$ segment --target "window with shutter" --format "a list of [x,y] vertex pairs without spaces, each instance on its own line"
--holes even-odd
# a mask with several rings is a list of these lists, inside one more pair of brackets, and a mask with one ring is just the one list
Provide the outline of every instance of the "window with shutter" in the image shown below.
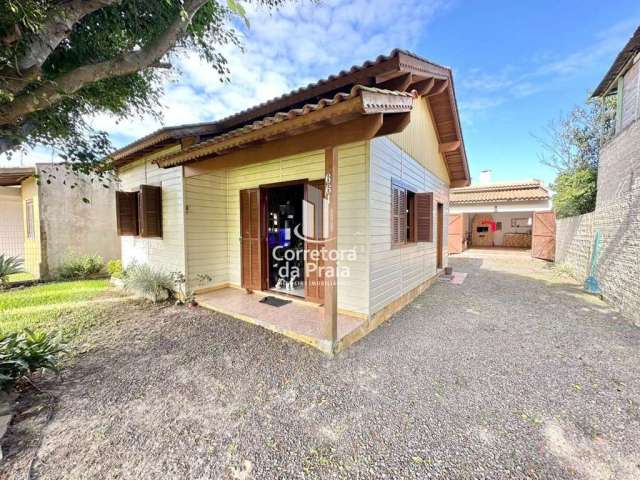
[[141,185],[139,190],[138,207],[139,233],[141,237],[150,238],[162,238],[162,191],[160,187],[147,185]]
[[391,188],[391,241],[392,245],[400,244],[400,216],[399,212],[400,192],[401,189],[392,183]]
[[391,186],[391,240],[392,246],[397,246],[416,241],[415,240],[414,201],[415,193],[409,190],[399,181],[393,180]]
[[433,192],[427,192],[425,193],[416,193],[414,202],[416,230],[416,240],[419,242],[433,242]]
[[116,198],[117,230],[119,236],[138,236],[138,192],[128,192],[116,191]]

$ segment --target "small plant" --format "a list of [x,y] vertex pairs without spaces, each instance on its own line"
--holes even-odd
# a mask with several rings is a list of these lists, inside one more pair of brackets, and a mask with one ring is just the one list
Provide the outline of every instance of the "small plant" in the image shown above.
[[46,370],[58,372],[59,356],[66,352],[65,345],[59,336],[54,336],[41,331],[35,332],[25,328],[22,332],[14,332],[0,337],[0,390],[11,390],[17,381],[28,376],[38,370]]
[[124,288],[140,297],[156,302],[163,301],[169,298],[170,294],[174,292],[175,286],[172,274],[165,272],[164,270],[155,268],[147,264],[136,264],[128,267],[124,281]]
[[[179,306],[186,305],[190,307],[194,307],[198,305],[197,301],[195,299],[195,293],[191,290],[187,289],[187,283],[185,275],[181,272],[173,272],[171,273],[176,289],[176,305]],[[198,285],[212,281],[212,278],[206,274],[198,274],[196,277],[196,281]]]
[[107,264],[107,272],[113,277],[121,279],[124,277],[124,271],[123,266],[121,260],[117,259],[112,259]]
[[170,272],[175,286],[176,304],[177,306],[181,306],[187,303],[193,299],[193,292],[187,289],[187,284],[185,275],[181,272]]
[[16,256],[8,256],[0,253],[0,288],[5,288],[8,284],[8,276],[15,274],[24,273],[23,264],[24,263],[22,259]]
[[103,271],[104,266],[104,262],[102,257],[98,255],[82,255],[68,257],[58,271],[58,275],[62,280],[83,279],[90,278],[99,274]]

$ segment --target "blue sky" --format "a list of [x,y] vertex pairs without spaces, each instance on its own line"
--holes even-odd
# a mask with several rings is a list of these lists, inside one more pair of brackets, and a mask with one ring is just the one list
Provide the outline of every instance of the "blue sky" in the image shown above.
[[[94,127],[108,131],[115,146],[121,146],[164,125],[215,120],[396,48],[408,49],[453,69],[467,152],[473,178],[477,179],[479,170],[491,169],[495,181],[535,178],[550,182],[555,173],[539,161],[540,146],[534,135],[542,136],[548,123],[586,99],[589,91],[595,87],[640,21],[640,4],[636,1],[618,0],[614,2],[564,0],[527,2],[520,1],[454,0],[326,0],[315,3],[306,1],[289,4],[277,12],[268,12],[248,6],[251,28],[243,30],[244,53],[227,47],[223,50],[230,62],[231,83],[222,84],[208,65],[187,52],[177,52],[171,59],[177,70],[166,81],[161,122],[152,117],[133,118],[118,122],[106,115],[92,119]],[[23,158],[24,164],[53,158],[50,152],[38,149]]]

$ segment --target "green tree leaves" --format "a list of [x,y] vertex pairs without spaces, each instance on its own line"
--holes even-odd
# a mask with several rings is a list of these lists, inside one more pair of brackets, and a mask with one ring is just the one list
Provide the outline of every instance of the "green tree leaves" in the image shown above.
[[554,209],[558,218],[570,217],[590,212],[595,210],[597,189],[597,170],[593,168],[582,168],[580,169],[566,171],[558,175],[551,188],[556,192],[553,200],[554,204]]
[[560,218],[588,213],[594,210],[596,200],[598,166],[601,146],[613,135],[615,127],[615,100],[610,98],[599,100],[590,99],[584,106],[576,106],[569,114],[550,124],[545,139],[538,138],[543,148],[543,152],[540,156],[541,162],[555,169],[559,173],[551,187],[556,192],[553,201],[556,215]]
[[[107,135],[93,130],[87,119],[97,114],[109,114],[122,119],[134,115],[159,114],[162,85],[171,56],[187,51],[196,52],[223,80],[230,73],[220,47],[230,44],[239,45],[239,40],[233,26],[233,18],[239,18],[248,26],[246,11],[240,0],[71,0],[64,2],[49,0],[9,0],[0,3],[0,153],[14,151],[24,146],[45,145],[60,151],[67,162],[82,165],[77,170],[82,171],[96,167],[112,147],[104,141]],[[279,6],[283,0],[254,0],[267,8]]]

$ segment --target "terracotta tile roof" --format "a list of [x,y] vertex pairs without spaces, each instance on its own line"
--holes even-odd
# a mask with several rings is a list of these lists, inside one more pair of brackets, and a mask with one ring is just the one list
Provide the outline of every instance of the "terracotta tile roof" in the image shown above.
[[243,116],[255,111],[258,111],[272,104],[295,97],[297,95],[320,86],[351,75],[390,60],[401,54],[407,55],[415,59],[429,64],[436,68],[440,69],[447,68],[429,61],[411,52],[400,49],[394,49],[387,55],[380,55],[374,60],[369,60],[359,65],[354,65],[348,69],[343,70],[336,74],[329,75],[328,77],[298,88],[284,94],[241,111],[218,121],[218,123],[224,124],[237,117]]
[[[214,137],[271,116],[278,112],[303,108],[307,104],[318,104],[318,99],[332,96],[339,92],[348,92],[355,84],[405,91],[426,89],[424,95],[432,89],[427,98],[433,113],[438,141],[444,143],[460,140],[460,148],[444,154],[453,184],[464,185],[468,184],[470,177],[458,111],[452,72],[450,68],[432,62],[411,52],[396,48],[387,55],[381,55],[374,59],[340,72],[219,120],[212,122],[165,128],[152,133],[114,152],[109,158],[118,167],[170,145],[176,145],[186,137],[196,137],[196,142],[203,143]],[[401,82],[408,77],[409,87]]]
[[[360,98],[362,102],[355,106],[363,114],[406,112],[411,110],[415,95],[408,92],[395,91],[359,85],[355,85],[349,93],[339,92],[329,98],[320,99],[317,103],[309,103],[301,107],[279,112],[230,131],[215,136],[203,142],[194,145],[179,152],[162,157],[157,163],[163,167],[172,166],[210,154],[218,144],[270,126],[298,118],[353,99]],[[225,150],[234,146],[227,143],[225,145]]]
[[619,53],[610,68],[593,93],[591,97],[599,97],[605,95],[607,95],[613,83],[631,59],[633,59],[638,52],[640,52],[640,27],[638,27],[623,49]]
[[450,190],[450,204],[454,205],[459,204],[488,203],[516,201],[524,201],[547,200],[551,197],[548,190],[542,186],[541,182],[537,180],[531,180],[532,181],[494,183],[486,185],[479,185],[453,189]]
[[167,127],[157,130],[113,152],[110,157],[116,160],[149,147],[164,143],[168,140],[178,140],[186,136],[206,134],[214,131],[215,123],[209,122],[204,123],[186,124]]
[[296,89],[274,98],[240,111],[216,121],[181,125],[161,128],[113,152],[110,157],[116,160],[136,152],[171,139],[178,139],[189,135],[213,133],[220,130],[220,125],[229,124],[235,119],[246,116],[254,112],[258,112],[273,104],[287,100],[320,86],[351,75],[390,60],[402,53],[421,61],[426,62],[436,68],[446,68],[422,58],[411,52],[399,49],[394,49],[387,55],[380,55],[375,60],[367,61],[360,65],[354,65],[349,69],[341,71],[337,74],[332,74],[325,78]]

